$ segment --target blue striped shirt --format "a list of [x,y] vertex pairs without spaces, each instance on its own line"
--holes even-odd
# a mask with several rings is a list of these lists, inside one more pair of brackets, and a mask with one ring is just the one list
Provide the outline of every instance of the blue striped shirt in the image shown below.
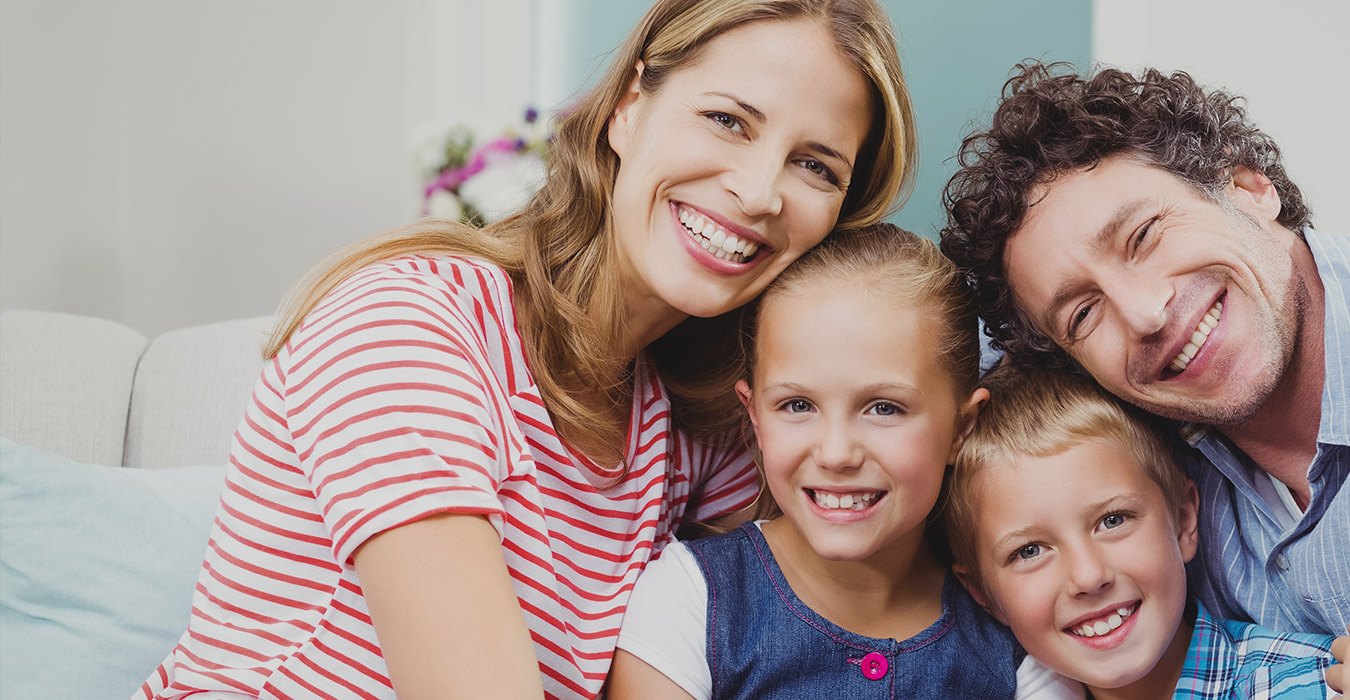
[[1281,516],[1282,506],[1260,495],[1271,490],[1258,466],[1215,429],[1187,425],[1181,433],[1196,450],[1183,459],[1200,492],[1200,550],[1189,571],[1193,595],[1220,618],[1247,620],[1278,630],[1304,630],[1343,635],[1350,621],[1350,489],[1344,488],[1350,468],[1350,303],[1350,237],[1319,234],[1309,229],[1304,231],[1325,290],[1325,376],[1316,454],[1308,472],[1312,498],[1304,514],[1290,518]]
[[1324,671],[1333,661],[1329,650],[1333,636],[1312,634],[1279,634],[1250,623],[1216,620],[1200,605],[1197,612],[1194,630],[1173,700],[1278,698],[1282,700],[1321,700],[1328,696]]

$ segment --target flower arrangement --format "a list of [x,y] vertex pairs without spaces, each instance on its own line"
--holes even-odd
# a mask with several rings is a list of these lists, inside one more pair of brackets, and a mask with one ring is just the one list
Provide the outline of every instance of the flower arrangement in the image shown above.
[[455,219],[478,226],[496,221],[518,210],[543,183],[545,169],[543,159],[552,137],[535,108],[525,110],[523,127],[508,129],[499,136],[482,141],[469,127],[455,126],[437,133],[424,133],[417,147],[419,164],[425,184],[423,194],[423,215]]

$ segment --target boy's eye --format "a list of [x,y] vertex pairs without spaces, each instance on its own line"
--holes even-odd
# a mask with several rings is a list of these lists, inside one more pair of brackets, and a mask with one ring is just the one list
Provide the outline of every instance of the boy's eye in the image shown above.
[[1127,518],[1125,514],[1121,513],[1110,513],[1103,517],[1101,521],[1102,527],[1106,529],[1115,529],[1125,524]]
[[1020,560],[1030,560],[1040,555],[1041,551],[1041,545],[1037,544],[1028,544],[1019,549],[1014,553],[1014,557]]

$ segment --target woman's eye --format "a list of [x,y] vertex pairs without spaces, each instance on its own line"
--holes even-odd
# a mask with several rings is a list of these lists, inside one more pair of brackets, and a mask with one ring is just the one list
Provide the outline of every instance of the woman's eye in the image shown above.
[[804,413],[811,410],[811,404],[807,401],[803,399],[793,399],[783,403],[783,409],[789,413]]
[[727,113],[719,112],[708,112],[705,116],[721,126],[733,132],[738,133],[744,132],[743,125],[740,119]]
[[1017,550],[1014,554],[1014,558],[1025,561],[1035,558],[1041,554],[1041,545],[1037,544],[1028,544]]
[[839,179],[831,169],[821,161],[811,158],[807,158],[799,162],[803,168],[809,172],[833,184],[838,184]]
[[899,415],[904,412],[897,404],[886,401],[880,401],[869,407],[869,412],[875,415],[882,416],[892,416]]
[[1127,517],[1124,513],[1110,513],[1103,517],[1101,521],[1102,527],[1106,529],[1115,529],[1125,524]]

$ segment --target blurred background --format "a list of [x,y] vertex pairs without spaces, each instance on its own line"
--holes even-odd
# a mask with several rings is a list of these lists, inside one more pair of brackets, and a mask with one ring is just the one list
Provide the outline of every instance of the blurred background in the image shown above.
[[[414,219],[423,211],[428,136],[458,124],[487,139],[522,125],[527,106],[549,113],[587,85],[648,5],[642,0],[390,0],[383,2],[140,0],[0,0],[0,307],[61,311],[111,318],[149,335],[186,325],[268,313],[302,271],[342,245]],[[1023,58],[1189,70],[1203,83],[1247,96],[1250,113],[1283,148],[1292,177],[1304,190],[1320,229],[1350,234],[1350,202],[1338,191],[1350,153],[1343,130],[1350,108],[1347,4],[1334,0],[1273,3],[1266,0],[883,0],[893,19],[918,115],[921,167],[917,187],[895,222],[932,237],[944,222],[939,199],[962,134],[986,123],[1011,66]]]

